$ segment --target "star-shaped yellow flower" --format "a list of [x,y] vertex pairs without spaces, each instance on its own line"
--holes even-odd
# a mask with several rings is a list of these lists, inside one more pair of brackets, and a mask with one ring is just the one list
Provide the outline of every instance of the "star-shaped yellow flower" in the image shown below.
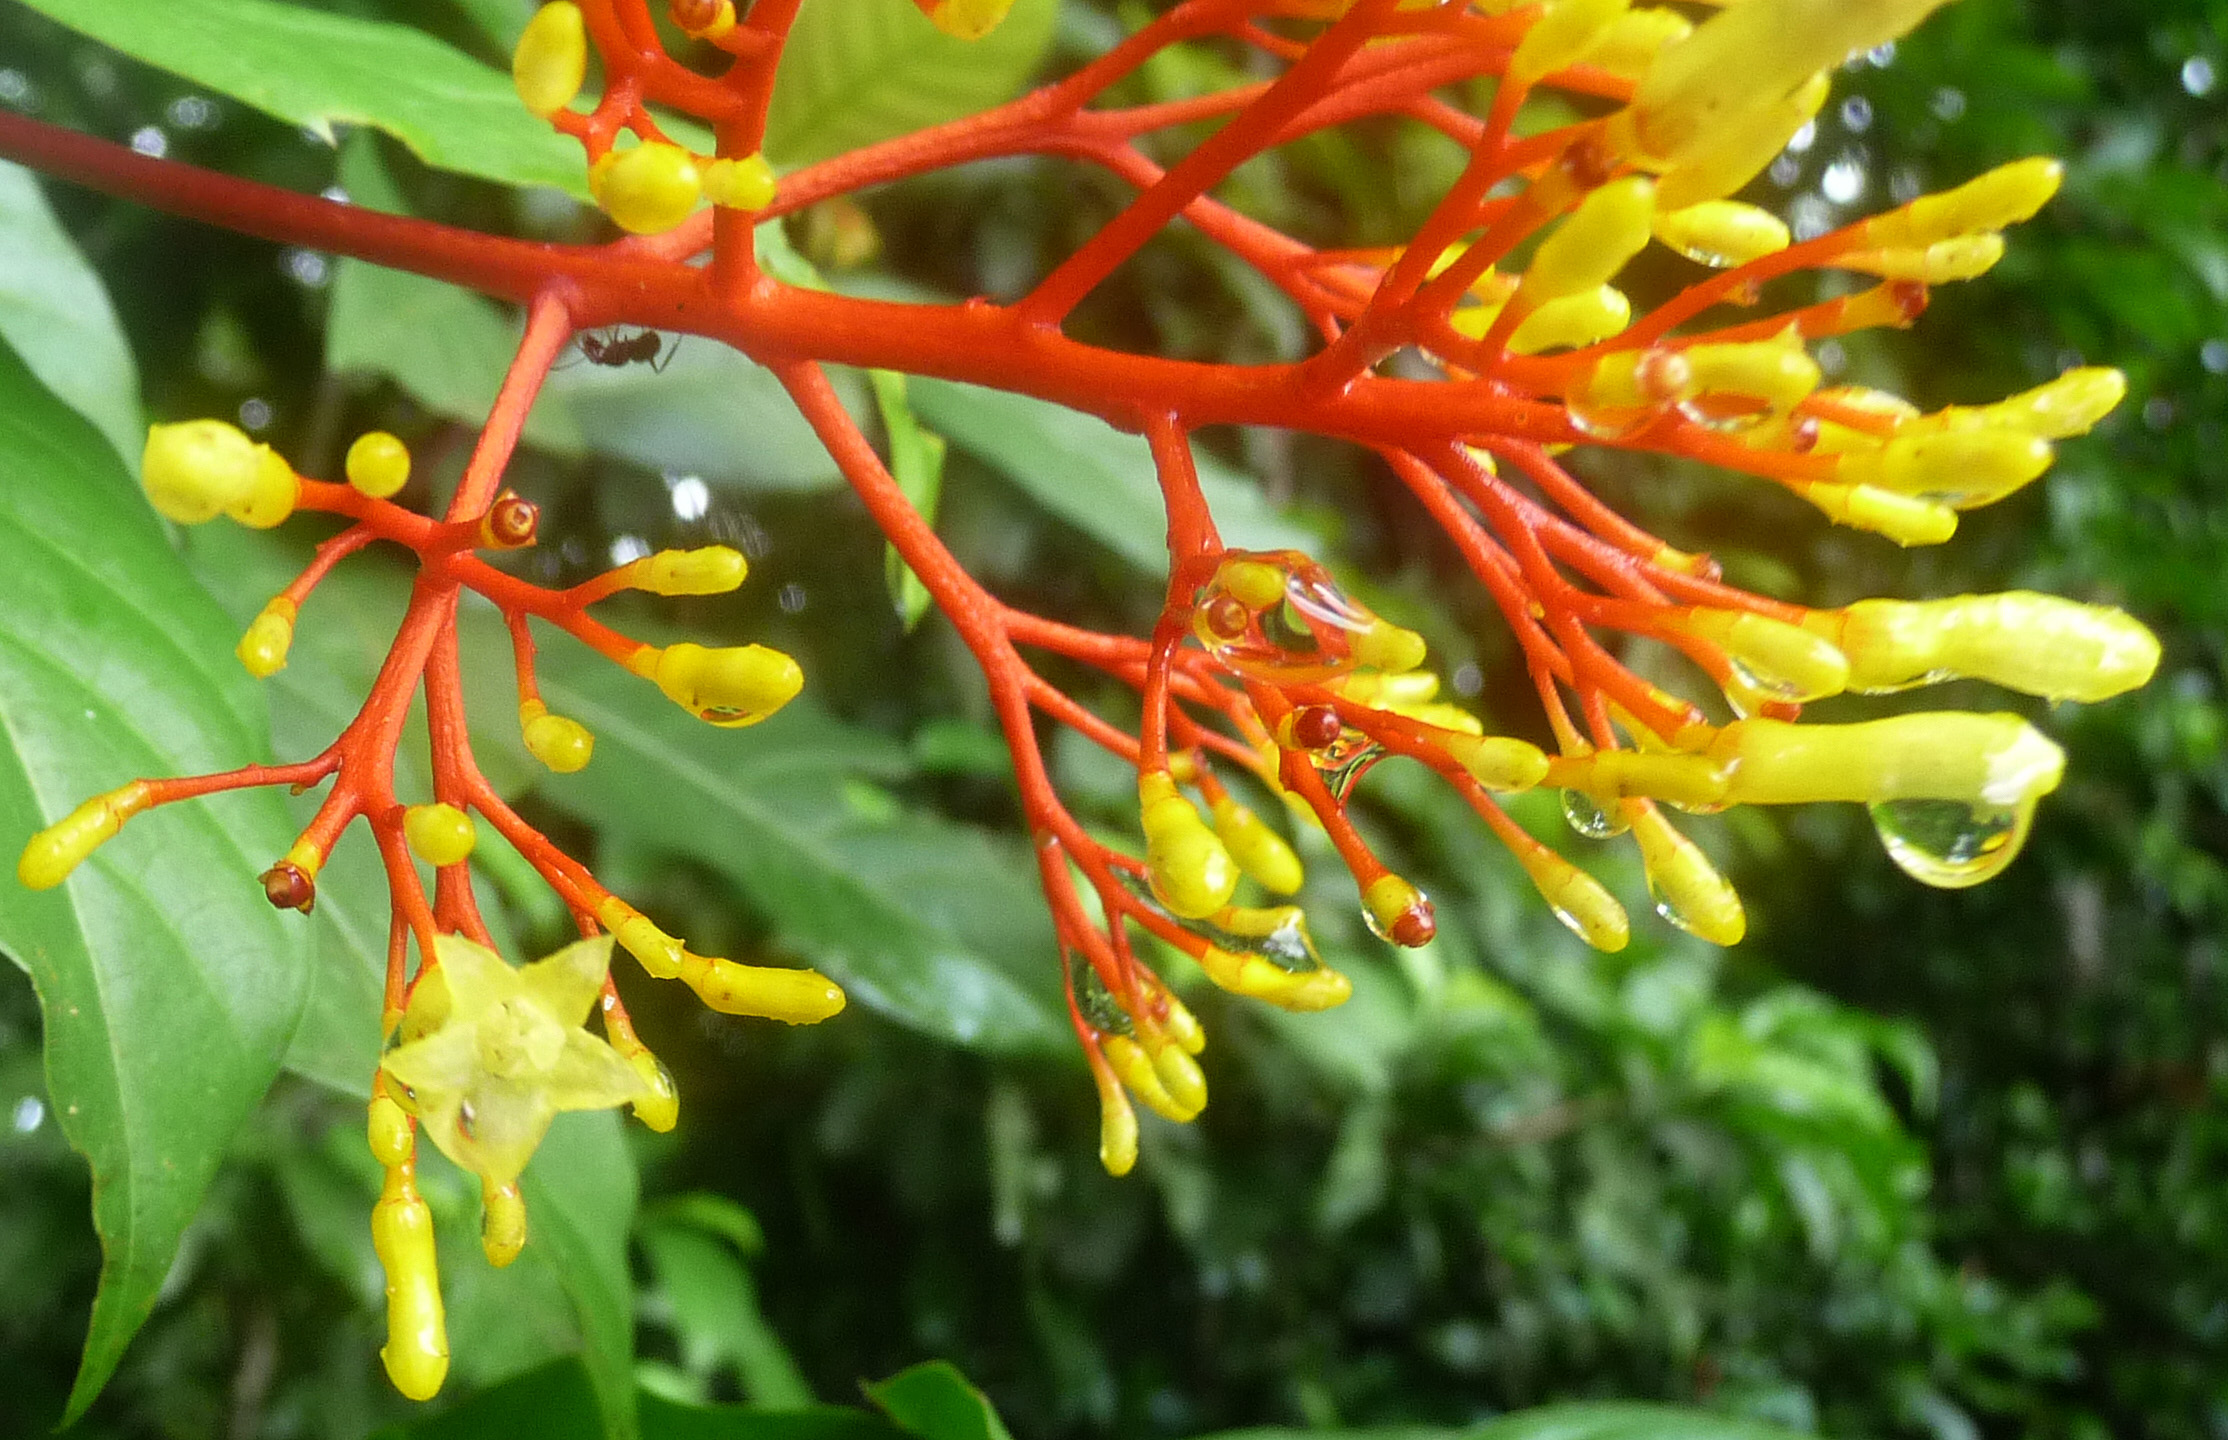
[[402,1042],[381,1063],[442,1152],[495,1187],[517,1179],[558,1111],[609,1108],[647,1097],[643,1078],[609,1044],[582,1029],[603,985],[613,942],[608,935],[580,941],[540,961],[515,969],[490,950],[460,936],[443,935],[436,940],[437,966],[416,987],[401,1027]]

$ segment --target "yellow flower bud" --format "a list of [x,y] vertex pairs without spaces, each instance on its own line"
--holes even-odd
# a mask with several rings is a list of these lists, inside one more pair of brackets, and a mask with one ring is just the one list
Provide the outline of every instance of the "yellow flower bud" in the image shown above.
[[[1125,1035],[1105,1035],[1100,1043],[1108,1062],[1127,1088],[1157,1114],[1175,1123],[1187,1123],[1199,1113],[1198,1108],[1188,1108],[1173,1097],[1165,1087],[1153,1061],[1135,1041]],[[1204,1104],[1204,1086],[1202,1081],[1199,1098]],[[1171,1053],[1182,1054],[1171,1046]]]
[[1916,281],[1926,284],[1941,284],[1976,278],[1993,268],[2004,254],[2004,242],[2000,234],[1987,233],[1947,239],[1922,247],[1872,249],[1848,252],[1836,257],[1832,263],[1841,268],[1875,275],[1885,280]]
[[1693,25],[1682,16],[1666,8],[1648,7],[1629,10],[1611,20],[1581,58],[1582,62],[1633,80],[1644,75],[1664,47],[1692,33]]
[[1297,892],[1304,880],[1302,864],[1285,840],[1257,817],[1249,808],[1226,796],[1211,805],[1213,829],[1240,870],[1273,892],[1287,895]]
[[743,554],[729,547],[716,545],[681,551],[666,549],[636,562],[630,568],[630,578],[637,589],[665,596],[708,595],[727,593],[741,584],[748,571]]
[[1885,536],[1903,546],[1940,544],[1951,538],[1957,526],[1957,515],[1949,507],[1938,502],[1895,493],[1867,484],[1852,485],[1816,483],[1801,488],[1800,493],[1833,521]]
[[1202,969],[1218,987],[1232,993],[1258,999],[1290,1011],[1309,1012],[1333,1008],[1351,997],[1351,983],[1343,973],[1326,966],[1298,971],[1286,969],[1258,955],[1235,953],[1212,945],[1197,959]]
[[1152,1056],[1153,1067],[1164,1091],[1178,1107],[1194,1117],[1204,1109],[1208,1098],[1207,1086],[1201,1069],[1190,1053],[1177,1044],[1169,1043],[1161,1046]]
[[256,490],[267,450],[234,426],[214,419],[151,425],[142,459],[142,485],[156,511],[179,524],[201,524],[249,498]]
[[1820,634],[1836,637],[1849,657],[1851,688],[1871,692],[1892,691],[1947,678],[1975,678],[2054,700],[2099,701],[2148,683],[2161,654],[2157,638],[2139,622],[2120,611],[2032,592],[1958,596],[1929,602],[1860,601],[1838,612],[1815,612],[1807,623]]
[[1602,750],[1579,756],[1559,758],[1548,768],[1548,782],[1605,802],[1628,797],[1648,797],[1696,808],[1713,808],[1724,804],[1728,780],[1722,768],[1705,756],[1666,751]]
[[18,861],[17,872],[19,882],[31,890],[45,890],[60,885],[92,852],[118,832],[125,821],[146,807],[148,792],[144,782],[136,782],[86,800],[58,822],[35,834],[27,843]]
[[481,1233],[483,1252],[493,1268],[505,1268],[517,1258],[527,1240],[527,1217],[525,1204],[516,1181],[498,1185],[483,1181],[483,1211]]
[[2054,790],[2063,774],[2063,751],[2016,715],[1926,712],[1842,725],[1793,724],[1763,719],[1741,719],[1719,730],[1708,753],[1730,773],[1729,800],[1736,805],[1934,799],[2013,808]]
[[1922,498],[1957,509],[1973,508],[2000,500],[2041,475],[2055,458],[2052,445],[2036,435],[2005,428],[1975,428],[1928,434],[1898,435],[1876,451],[1851,451],[1836,458],[1836,474],[1842,481]]
[[1945,241],[1997,231],[2032,217],[2059,189],[2064,175],[2062,163],[2047,157],[2034,157],[1999,166],[1950,191],[1922,196],[1864,222],[1861,229],[1868,245],[1884,249],[1924,249]]
[[587,40],[583,14],[571,0],[556,0],[541,7],[525,27],[512,57],[513,84],[527,110],[546,119],[570,104],[584,84],[587,56]]
[[1674,924],[1716,945],[1736,945],[1745,935],[1745,912],[1738,895],[1693,841],[1676,830],[1654,805],[1630,801],[1625,808],[1631,831],[1640,848],[1647,881],[1660,913]]
[[1438,694],[1440,680],[1436,674],[1426,671],[1411,670],[1398,674],[1358,671],[1337,677],[1334,686],[1340,694],[1362,705],[1403,714],[1412,708],[1430,701]]
[[2011,428],[2052,440],[2085,434],[2126,397],[2126,379],[2119,370],[2102,367],[2083,367],[2066,371],[2053,381],[1988,405],[1969,407],[1955,406],[1906,420],[1898,432],[1905,435],[1957,429],[1994,427]]
[[1630,323],[1631,307],[1627,297],[1614,287],[1606,285],[1546,302],[1522,321],[1509,336],[1508,348],[1516,354],[1532,354],[1552,348],[1579,348],[1599,342],[1622,331]]
[[1426,641],[1415,632],[1380,620],[1349,635],[1349,655],[1354,664],[1391,674],[1412,670],[1424,663],[1427,653]]
[[1678,628],[1720,646],[1745,680],[1772,699],[1801,703],[1841,693],[1849,685],[1849,660],[1827,638],[1804,627],[1748,612],[1696,608],[1677,621]]
[[1094,1068],[1094,1078],[1099,1096],[1101,1115],[1100,1159],[1103,1167],[1110,1175],[1119,1178],[1134,1168],[1138,1153],[1138,1123],[1127,1094],[1116,1076]]
[[692,155],[678,147],[664,142],[646,142],[630,149],[609,151],[592,165],[588,181],[597,205],[623,229],[635,234],[662,234],[686,220],[702,194],[702,179]]
[[1579,61],[1604,38],[1610,27],[1627,9],[1631,0],[1548,0],[1543,14],[1528,30],[1507,65],[1506,81],[1515,85],[1530,85],[1544,76]]
[[1443,735],[1436,738],[1441,748],[1482,785],[1494,790],[1519,791],[1531,789],[1544,778],[1548,769],[1548,758],[1537,746],[1512,738],[1463,735]]
[[1655,200],[1655,183],[1643,177],[1629,176],[1601,186],[1588,193],[1571,214],[1541,242],[1511,304],[1531,307],[1606,284],[1648,241]]
[[712,649],[686,642],[658,650],[647,646],[630,662],[635,671],[652,680],[669,699],[708,723],[729,728],[753,725],[773,714],[801,691],[804,676],[794,660],[780,651],[758,645]]
[[1556,918],[1593,948],[1610,954],[1623,950],[1630,941],[1630,921],[1622,906],[1597,880],[1548,847],[1523,836],[1522,843],[1512,843],[1512,850]]
[[593,755],[594,735],[576,720],[550,713],[543,701],[524,702],[519,709],[525,747],[534,758],[555,773],[573,773],[585,767]]
[[361,493],[373,498],[388,498],[401,490],[408,481],[411,471],[411,458],[407,447],[396,437],[384,431],[371,431],[359,436],[350,446],[345,459],[345,471],[349,484]]
[[682,972],[685,948],[680,942],[621,900],[611,896],[597,910],[597,920],[611,932],[619,945],[635,957],[647,973],[658,979],[678,978]]
[[1427,943],[1436,931],[1430,902],[1422,891],[1400,876],[1387,874],[1379,877],[1364,888],[1362,899],[1364,918],[1372,932],[1389,943],[1412,947]]
[[704,169],[703,190],[706,200],[717,206],[748,211],[762,210],[773,202],[778,192],[778,178],[770,163],[760,154],[755,152],[745,157],[717,159]]
[[373,1210],[372,1225],[375,1252],[385,1272],[389,1337],[380,1354],[393,1385],[408,1399],[427,1400],[438,1392],[447,1372],[449,1355],[439,1283],[431,1212],[403,1167],[389,1168],[385,1187]]
[[1187,1053],[1195,1056],[1203,1051],[1206,1041],[1204,1030],[1197,1018],[1176,995],[1169,993],[1166,997],[1167,1014],[1164,1025],[1171,1038]]
[[225,507],[225,512],[241,524],[257,529],[272,529],[291,515],[300,498],[300,481],[288,464],[267,446],[257,445],[258,461],[253,481],[246,494]]
[[367,1143],[371,1153],[382,1167],[390,1170],[408,1161],[414,1148],[412,1126],[408,1116],[396,1100],[381,1088],[373,1096],[367,1111]]
[[918,5],[940,31],[964,40],[980,40],[997,27],[1011,10],[1014,0],[915,0]]
[[236,647],[235,653],[248,672],[257,678],[267,678],[285,667],[299,609],[293,601],[280,597],[269,602],[251,623]]
[[474,822],[464,811],[445,803],[409,806],[404,813],[404,835],[409,848],[418,858],[438,867],[461,863],[471,854],[477,837]]
[[1735,193],[1766,167],[1801,127],[1815,117],[1830,92],[1828,76],[1820,72],[1783,99],[1753,111],[1716,132],[1706,143],[1698,144],[1666,168],[1659,179],[1658,202],[1665,209],[1680,209]]
[[678,1089],[672,1074],[652,1052],[638,1045],[631,1049],[614,1045],[645,1083],[649,1091],[631,1102],[633,1113],[652,1131],[665,1133],[674,1130],[678,1117]]
[[845,1008],[847,996],[839,986],[815,970],[748,966],[724,959],[683,952],[679,976],[709,1007],[721,1013],[769,1018],[792,1024],[814,1024],[831,1017]]
[[1215,585],[1252,609],[1259,610],[1281,602],[1287,593],[1288,576],[1285,570],[1268,562],[1248,559],[1224,560],[1215,573]]
[[1792,242],[1788,228],[1778,217],[1758,207],[1730,200],[1708,200],[1676,210],[1657,213],[1653,225],[1654,236],[1668,247],[1699,263],[1721,268],[1741,265],[1786,248]]
[[1221,839],[1203,822],[1194,806],[1177,791],[1173,779],[1164,772],[1149,772],[1140,776],[1141,827],[1147,840],[1148,879],[1154,895],[1177,917],[1205,918],[1226,907],[1234,891],[1241,872]]
[[1782,411],[1791,408],[1817,390],[1823,374],[1805,348],[1798,333],[1791,326],[1778,337],[1766,341],[1695,344],[1681,352],[1688,367],[1687,395],[1716,394],[1749,397]]

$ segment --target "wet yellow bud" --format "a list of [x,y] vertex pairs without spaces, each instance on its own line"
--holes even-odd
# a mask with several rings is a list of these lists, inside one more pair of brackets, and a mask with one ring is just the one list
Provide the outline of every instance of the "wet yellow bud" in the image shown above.
[[1186,1123],[1197,1116],[1197,1109],[1186,1109],[1168,1093],[1152,1061],[1135,1041],[1125,1035],[1105,1035],[1100,1041],[1102,1052],[1125,1086],[1157,1114],[1176,1123]]
[[725,593],[738,587],[747,575],[747,563],[741,553],[729,547],[714,545],[684,551],[664,550],[633,563],[629,572],[633,585],[640,590],[666,596],[708,595]]
[[1665,46],[1692,34],[1693,25],[1682,16],[1665,8],[1634,8],[1614,17],[1581,57],[1582,62],[1634,80],[1644,75]]
[[1745,396],[1764,402],[1776,410],[1789,409],[1815,391],[1823,377],[1817,364],[1809,355],[1792,326],[1779,337],[1767,341],[1696,344],[1682,351],[1690,375],[1685,391],[1691,395],[1712,394]]
[[1620,903],[1594,878],[1551,849],[1534,841],[1515,849],[1518,860],[1558,920],[1593,948],[1611,954],[1625,949],[1630,937],[1630,920]]
[[1955,406],[1907,420],[1898,433],[1905,435],[1970,428],[2007,427],[2052,440],[2085,434],[2126,397],[2126,379],[2119,370],[2102,367],[2083,367],[2066,371],[2053,381],[1988,405],[1969,407]]
[[515,1181],[498,1186],[483,1182],[483,1211],[481,1233],[483,1252],[493,1268],[505,1268],[517,1258],[527,1240],[527,1212],[518,1185]]
[[1721,268],[1741,265],[1786,248],[1791,242],[1791,234],[1781,219],[1756,206],[1727,200],[1711,200],[1655,215],[1653,234],[1662,244],[1699,263]]
[[1677,623],[1680,629],[1720,646],[1744,679],[1770,699],[1801,703],[1841,693],[1849,685],[1850,662],[1829,639],[1804,627],[1744,611],[1693,609]]
[[1834,612],[1815,612],[1807,623],[1821,635],[1835,636],[1849,657],[1851,687],[1863,691],[1891,691],[1946,678],[1974,678],[2055,700],[2099,701],[2138,687],[2150,680],[2160,657],[2159,641],[2146,627],[2121,611],[2032,592],[2018,591],[1917,602],[1867,600]]
[[1222,561],[1214,577],[1215,585],[1250,608],[1260,610],[1281,602],[1287,593],[1288,575],[1283,568],[1264,561],[1244,559]]
[[411,471],[411,459],[408,449],[397,437],[382,431],[372,431],[359,436],[350,446],[345,459],[345,471],[349,484],[361,493],[374,498],[387,498],[400,491],[408,481]]
[[1853,485],[1818,483],[1801,488],[1802,495],[1833,521],[1882,535],[1902,546],[1939,544],[1949,539],[1958,527],[1956,513],[1940,502],[1899,494],[1866,484]]
[[1512,303],[1522,307],[1538,307],[1554,299],[1603,286],[1648,242],[1655,201],[1655,183],[1643,177],[1629,176],[1601,186],[1588,193],[1571,214],[1541,242]]
[[272,529],[291,515],[300,498],[300,481],[288,464],[267,446],[258,445],[258,461],[253,481],[246,495],[225,507],[225,512],[239,523],[255,529]]
[[1351,983],[1343,973],[1325,966],[1303,971],[1290,971],[1258,955],[1235,953],[1211,946],[1197,959],[1202,969],[1218,987],[1232,993],[1258,999],[1290,1011],[1310,1012],[1333,1008],[1351,997]]
[[1398,875],[1385,874],[1369,883],[1362,893],[1364,917],[1373,933],[1390,943],[1411,947],[1427,943],[1435,932],[1430,902],[1421,890]]
[[512,70],[515,88],[527,110],[545,119],[570,104],[584,84],[587,56],[587,41],[583,14],[571,0],[557,0],[543,6],[528,23],[513,53]]
[[1898,435],[1876,451],[1852,451],[1836,458],[1836,474],[1842,481],[1920,498],[1957,509],[1969,509],[1999,500],[2040,476],[2052,462],[2055,454],[2050,442],[2023,431],[2004,428],[1973,428],[1926,434]]
[[1276,894],[1294,894],[1305,880],[1301,862],[1284,839],[1257,817],[1249,808],[1226,796],[1211,806],[1213,829],[1240,870]]
[[1736,804],[1775,804],[1832,801],[1875,802],[1906,799],[1938,799],[2008,808],[2026,804],[2056,788],[2063,774],[2063,751],[2016,715],[1957,712],[1924,712],[1844,725],[1793,724],[1763,719],[1741,719],[1720,730],[1708,752],[1730,772],[1729,800]]
[[1728,779],[1721,767],[1705,756],[1668,751],[1602,750],[1579,756],[1559,758],[1548,768],[1547,783],[1582,792],[1606,803],[1625,797],[1649,797],[1692,807],[1713,807],[1725,803]]
[[762,210],[773,202],[778,192],[778,178],[771,164],[759,153],[754,152],[746,157],[716,159],[703,172],[703,190],[706,200],[717,206],[748,211]]
[[156,511],[180,524],[202,524],[254,495],[263,472],[263,456],[269,452],[236,427],[224,422],[206,419],[150,426],[142,460],[142,485]]
[[408,1161],[413,1149],[413,1129],[409,1118],[398,1102],[381,1088],[371,1099],[367,1114],[367,1143],[371,1153],[382,1167],[390,1170]]
[[1654,805],[1633,801],[1624,807],[1631,831],[1640,848],[1649,889],[1665,919],[1711,943],[1729,947],[1745,936],[1745,912],[1738,895],[1693,841],[1676,830]]
[[85,801],[59,821],[34,835],[27,843],[18,861],[17,872],[19,882],[31,890],[45,890],[60,885],[92,852],[118,832],[124,822],[146,807],[148,792],[144,782],[136,782]]
[[1887,280],[1942,284],[1976,278],[1991,269],[2002,257],[2005,247],[2001,235],[1989,233],[1951,238],[1922,247],[1872,249],[1848,252],[1836,257],[1832,263],[1841,268],[1871,274]]
[[1544,778],[1548,769],[1548,758],[1538,747],[1513,738],[1460,735],[1444,735],[1436,738],[1441,748],[1482,785],[1494,790],[1519,791],[1530,789]]
[[685,946],[621,900],[611,896],[597,910],[597,920],[613,934],[618,944],[632,954],[648,973],[659,979],[677,978],[682,972]]
[[646,1048],[638,1046],[630,1050],[620,1046],[623,1057],[648,1086],[648,1092],[631,1102],[632,1111],[644,1125],[655,1132],[664,1133],[674,1130],[678,1117],[678,1091],[674,1077],[658,1058]]
[[1950,191],[1920,197],[1864,222],[1862,229],[1867,244],[1884,249],[1924,249],[1945,241],[1997,231],[2032,217],[2057,192],[2063,180],[2063,164],[2049,157],[2034,157],[1999,166]]
[[1554,348],[1581,348],[1619,333],[1630,323],[1631,307],[1627,297],[1614,287],[1605,285],[1546,302],[1524,319],[1509,336],[1508,348],[1516,354],[1531,354]]
[[683,951],[679,976],[709,1007],[721,1013],[775,1019],[790,1024],[813,1024],[829,1018],[846,1008],[846,995],[840,987],[816,970],[749,966],[720,958],[700,956]]
[[1427,648],[1423,638],[1415,632],[1379,620],[1367,628],[1349,635],[1349,655],[1355,664],[1390,674],[1405,672],[1420,666],[1426,658]]
[[1506,66],[1507,83],[1528,86],[1544,76],[1579,61],[1604,38],[1613,23],[1627,10],[1631,0],[1548,0],[1543,14],[1529,29]]
[[647,142],[629,149],[609,151],[590,167],[589,183],[597,205],[623,229],[636,234],[661,234],[685,221],[702,195],[702,179],[693,157],[679,147],[661,142]]
[[963,40],[977,40],[987,35],[1001,23],[1012,8],[1014,0],[915,0],[939,30]]
[[519,711],[524,743],[530,755],[555,773],[574,773],[586,766],[593,754],[594,735],[578,722],[549,712],[543,702],[536,700],[522,703]]
[[637,673],[653,680],[670,700],[708,723],[729,728],[757,724],[778,710],[801,691],[804,676],[794,660],[783,652],[759,645],[712,649],[686,642],[659,650],[646,646],[630,663]]
[[1739,190],[1765,168],[1802,126],[1812,120],[1822,107],[1831,87],[1827,75],[1821,72],[1784,98],[1747,114],[1682,155],[1660,175],[1657,201],[1665,209],[1682,209],[1707,200],[1723,198]]
[[1171,1038],[1187,1053],[1195,1056],[1203,1051],[1206,1041],[1204,1030],[1197,1018],[1176,995],[1169,993],[1166,997],[1167,1011],[1164,1026]]
[[1221,839],[1202,821],[1195,808],[1176,789],[1173,779],[1164,772],[1149,772],[1139,777],[1141,824],[1147,843],[1148,879],[1154,894],[1176,916],[1195,919],[1210,916],[1228,904],[1241,872]]
[[1117,1077],[1094,1068],[1094,1078],[1098,1090],[1101,1112],[1100,1160],[1107,1173],[1118,1178],[1129,1173],[1136,1163],[1138,1152],[1138,1122],[1127,1095]]
[[1573,398],[1593,407],[1635,409],[1666,404],[1685,396],[1692,382],[1692,370],[1681,351],[1668,348],[1614,351],[1595,364]]
[[462,863],[472,852],[477,837],[474,822],[464,811],[446,803],[409,806],[404,813],[404,835],[409,848],[418,858],[438,867]]
[[281,597],[271,600],[250,624],[234,651],[248,672],[257,678],[267,678],[285,667],[298,611],[293,601]]
[[389,1337],[380,1354],[393,1385],[409,1399],[428,1400],[441,1388],[449,1363],[431,1213],[403,1167],[389,1168],[386,1185],[372,1212],[373,1247],[385,1273]]
[[1179,1109],[1194,1117],[1204,1109],[1209,1096],[1203,1073],[1193,1056],[1178,1044],[1168,1043],[1160,1046],[1152,1055],[1153,1067],[1164,1091]]

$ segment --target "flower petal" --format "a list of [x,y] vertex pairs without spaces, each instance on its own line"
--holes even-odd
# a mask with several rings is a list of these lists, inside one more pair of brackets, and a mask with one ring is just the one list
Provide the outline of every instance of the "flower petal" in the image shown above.
[[476,1027],[468,1024],[443,1028],[427,1036],[396,1047],[383,1056],[380,1067],[412,1093],[412,1104],[422,1116],[443,1103],[452,1103],[480,1075]]
[[581,1026],[592,1011],[607,974],[614,941],[609,934],[583,939],[523,968],[517,973],[526,993],[543,1006],[558,1023],[570,1029]]
[[549,1104],[560,1110],[580,1110],[612,1107],[646,1097],[651,1089],[640,1074],[606,1042],[577,1029],[567,1032],[565,1050],[541,1089]]

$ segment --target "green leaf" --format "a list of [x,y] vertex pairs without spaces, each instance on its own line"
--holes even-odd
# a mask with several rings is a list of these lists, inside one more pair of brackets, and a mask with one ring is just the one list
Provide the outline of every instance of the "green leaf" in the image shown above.
[[900,1427],[924,1440],[1012,1440],[1008,1431],[989,1400],[949,1361],[935,1360],[917,1364],[883,1381],[862,1385],[866,1395]]
[[852,149],[991,108],[1017,95],[1036,69],[1052,36],[1059,0],[1020,0],[997,30],[979,41],[967,42],[940,32],[909,0],[844,0],[803,6],[794,25],[777,74],[764,145],[765,154],[784,169],[805,165]]
[[1481,1425],[1458,1429],[1406,1426],[1339,1429],[1265,1427],[1221,1432],[1201,1440],[1361,1440],[1798,1440],[1795,1432],[1751,1420],[1693,1408],[1626,1402],[1581,1402],[1540,1407],[1511,1414]]
[[163,0],[27,0],[32,9],[136,58],[332,140],[337,125],[363,125],[393,135],[429,165],[506,184],[551,186],[586,197],[585,167],[580,146],[523,109],[507,74],[413,28],[270,0],[197,0],[185,6]]
[[633,1370],[633,1290],[626,1249],[639,1191],[634,1163],[615,1112],[601,1111],[559,1116],[521,1181],[529,1212],[530,1244],[556,1270],[575,1308],[583,1341],[583,1358],[603,1416],[607,1440],[631,1440],[637,1432]]
[[54,215],[31,171],[0,161],[0,335],[47,387],[100,429],[135,474],[144,437],[136,365],[105,288]]
[[679,1340],[683,1367],[701,1377],[731,1366],[751,1404],[772,1409],[793,1409],[814,1403],[810,1386],[760,1308],[755,1283],[732,1245],[719,1235],[666,1217],[644,1224],[638,1237]]
[[[1043,507],[1093,537],[1149,575],[1167,574],[1166,518],[1149,446],[1142,437],[1121,433],[1097,418],[1040,399],[918,376],[908,386],[914,409],[962,448],[983,459]],[[1320,540],[1303,527],[1275,512],[1250,478],[1195,448],[1201,487],[1227,544],[1246,549],[1315,548]]]
[[[31,975],[46,1018],[48,1091],[65,1133],[91,1163],[104,1266],[69,1416],[83,1413],[147,1314],[224,1148],[270,1085],[301,1012],[310,968],[300,960],[300,933],[265,903],[254,878],[290,840],[281,798],[261,791],[162,809],[136,819],[59,889],[37,894],[0,880],[0,942]],[[136,778],[224,770],[265,757],[265,723],[259,698],[229,654],[237,633],[189,575],[108,443],[0,346],[0,546],[10,558],[0,583],[0,833],[14,844],[91,796]]]
[[[946,444],[943,437],[921,427],[908,400],[906,376],[896,372],[876,370],[868,372],[888,438],[890,473],[907,499],[928,523],[934,525],[941,493]],[[893,545],[885,544],[885,574],[892,598],[907,631],[913,629],[927,612],[932,599],[924,583],[904,562]]]
[[854,1000],[928,1034],[986,1050],[1066,1053],[1056,947],[1024,854],[982,831],[923,816],[862,813],[839,798],[848,778],[900,776],[908,764],[896,743],[835,721],[804,700],[743,733],[696,722],[640,680],[568,643],[546,650],[540,678],[551,709],[584,723],[599,736],[594,761],[578,775],[551,777],[542,792],[555,803],[646,847],[699,860],[735,882],[776,928],[777,937],[843,985]]

